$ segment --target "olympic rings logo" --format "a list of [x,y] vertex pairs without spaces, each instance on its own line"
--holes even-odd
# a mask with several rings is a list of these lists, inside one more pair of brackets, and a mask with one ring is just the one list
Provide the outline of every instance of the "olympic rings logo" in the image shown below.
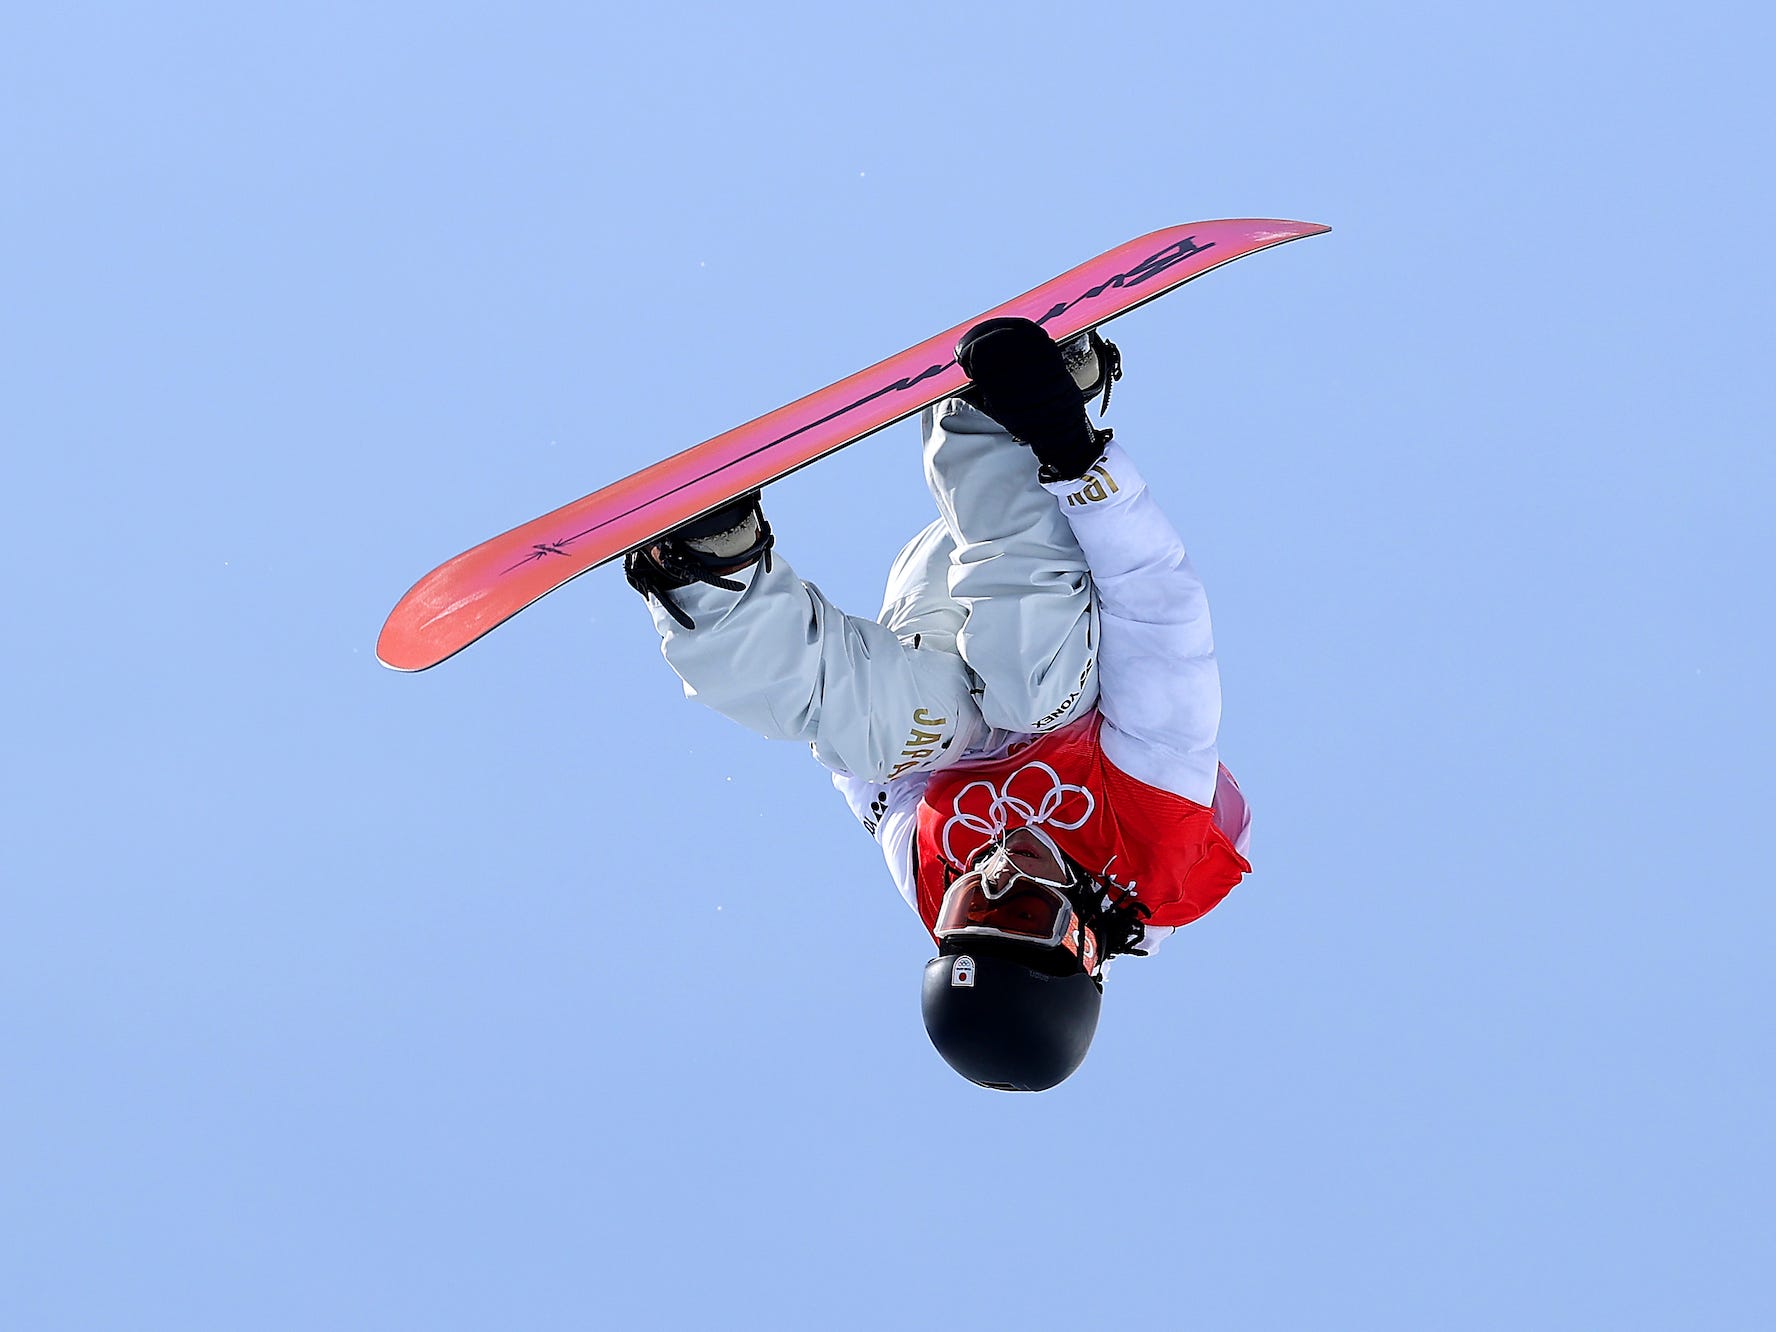
[[[942,850],[951,864],[963,864],[965,859],[952,848],[951,837],[958,827],[989,841],[1011,826],[1014,816],[1020,826],[1048,825],[1068,832],[1084,826],[1095,810],[1095,799],[1086,787],[1064,782],[1051,766],[1040,761],[1027,764],[1007,776],[1002,790],[986,780],[977,780],[961,788],[953,802],[953,811],[942,830]],[[1071,809],[1062,810],[1075,797]],[[1036,774],[1020,783],[1026,774]]]

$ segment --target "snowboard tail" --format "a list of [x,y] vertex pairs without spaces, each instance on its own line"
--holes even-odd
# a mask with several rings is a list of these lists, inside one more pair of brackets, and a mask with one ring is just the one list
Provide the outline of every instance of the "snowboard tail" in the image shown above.
[[952,354],[960,334],[984,319],[1014,315],[1035,319],[1058,341],[1065,341],[1241,256],[1330,229],[1322,225],[1290,221],[1245,219],[1203,222],[1156,231],[1118,247],[1025,294],[819,391],[706,441],[472,548],[428,573],[395,605],[378,638],[377,655],[386,666],[403,671],[425,670],[453,655],[552,590],[597,566],[960,391],[969,382]]

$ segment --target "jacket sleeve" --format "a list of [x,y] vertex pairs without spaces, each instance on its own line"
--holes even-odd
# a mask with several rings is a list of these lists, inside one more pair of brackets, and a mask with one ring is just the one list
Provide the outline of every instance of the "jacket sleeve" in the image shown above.
[[698,583],[671,594],[697,625],[687,632],[652,599],[649,604],[667,662],[683,681],[686,694],[766,737],[806,741],[824,766],[872,782],[945,766],[990,733],[970,693],[971,677],[956,653],[921,647],[875,622],[843,614],[812,585],[801,581],[787,562],[773,554],[769,570],[760,565],[733,576],[746,585],[738,593]]
[[1159,507],[1130,457],[1113,441],[1100,462],[1081,480],[1050,484],[1087,559],[1100,602],[1099,708],[1106,722],[1100,737],[1106,757],[1119,769],[1142,782],[1208,806],[1215,798],[1221,693],[1206,595],[1178,533]]
[[877,842],[890,873],[904,900],[918,913],[915,849],[919,803],[929,783],[929,773],[911,773],[893,782],[871,781],[841,773],[834,773],[833,783],[865,829]]

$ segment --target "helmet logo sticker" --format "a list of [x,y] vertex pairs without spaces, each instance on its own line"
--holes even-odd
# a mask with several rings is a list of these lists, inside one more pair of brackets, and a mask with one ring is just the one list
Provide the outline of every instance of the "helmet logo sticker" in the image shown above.
[[952,964],[950,983],[952,988],[963,987],[973,987],[975,982],[975,963],[971,957],[964,955],[956,957]]

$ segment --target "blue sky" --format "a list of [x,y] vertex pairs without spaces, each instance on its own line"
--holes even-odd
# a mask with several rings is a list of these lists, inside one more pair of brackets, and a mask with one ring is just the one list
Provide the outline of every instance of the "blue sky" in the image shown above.
[[[0,852],[0,1322],[15,1328],[901,1327],[1336,1328],[1744,1327],[1771,1321],[1771,1038],[1770,341],[1768,20],[1751,6],[1503,5],[1484,8],[907,5],[849,14],[825,7],[56,6],[0,28],[0,425],[6,441],[0,536],[10,562]],[[459,549],[909,345],[1148,229],[1223,215],[1305,218],[1335,231],[1228,267],[1112,325],[1129,364],[1111,419],[1185,533],[1213,597],[1227,703],[1222,752],[1255,806],[1254,878],[1152,962],[1119,967],[1086,1068],[1051,1095],[997,1097],[958,1081],[928,1049],[916,1015],[924,936],[816,766],[679,698],[639,602],[611,568],[578,580],[433,673],[399,677],[373,660],[381,617],[415,578]],[[889,559],[928,515],[908,424],[771,487],[765,502],[786,558],[843,605],[873,614]]]

